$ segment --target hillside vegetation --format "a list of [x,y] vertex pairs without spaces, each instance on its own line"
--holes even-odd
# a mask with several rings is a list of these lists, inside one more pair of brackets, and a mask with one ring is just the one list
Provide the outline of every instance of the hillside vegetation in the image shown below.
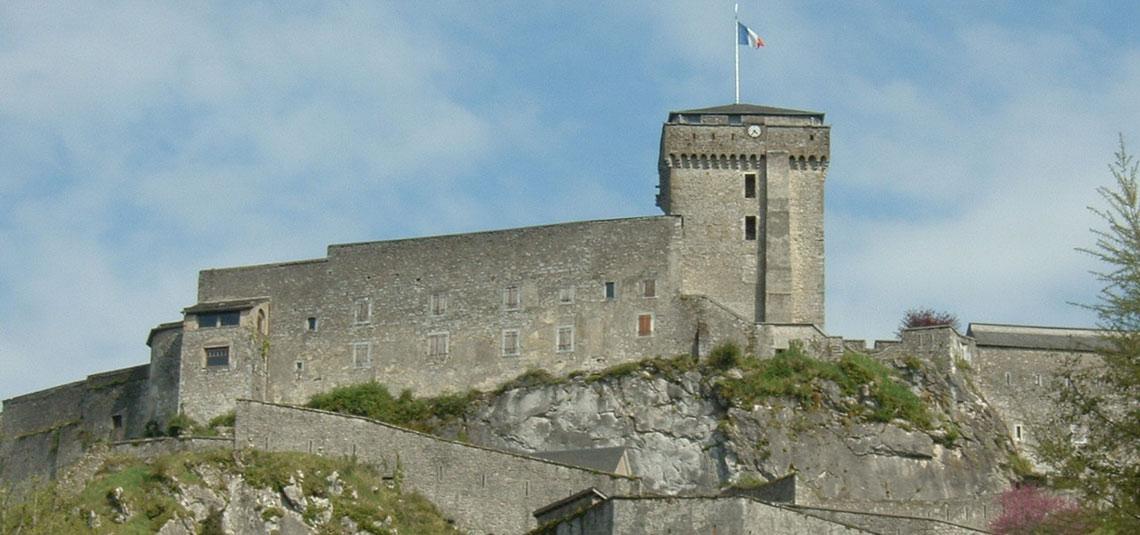
[[430,503],[418,495],[401,492],[397,481],[385,480],[374,469],[345,459],[332,459],[305,454],[218,450],[205,452],[170,454],[147,461],[134,458],[112,458],[80,489],[66,489],[52,483],[19,495],[0,493],[0,532],[7,534],[118,533],[216,534],[262,532],[318,533],[431,534],[455,532]]

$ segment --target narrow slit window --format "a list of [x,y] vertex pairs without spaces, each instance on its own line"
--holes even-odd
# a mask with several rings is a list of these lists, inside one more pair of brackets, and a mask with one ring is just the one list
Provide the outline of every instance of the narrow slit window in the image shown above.
[[616,299],[616,282],[604,282],[604,298],[607,300],[612,300]]
[[757,230],[757,220],[756,216],[745,216],[744,221],[744,239],[750,241],[756,240]]
[[744,198],[756,198],[756,191],[757,175],[753,173],[748,173],[744,175]]
[[1022,430],[1022,425],[1018,424],[1019,425],[1015,425],[1015,437],[1017,441],[1021,441],[1023,437]]

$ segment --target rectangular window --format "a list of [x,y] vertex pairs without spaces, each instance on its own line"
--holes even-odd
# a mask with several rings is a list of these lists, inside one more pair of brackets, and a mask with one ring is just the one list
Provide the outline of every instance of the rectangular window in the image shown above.
[[650,314],[642,314],[638,316],[638,336],[644,337],[653,335],[653,316]]
[[521,304],[521,295],[520,288],[516,286],[512,286],[504,289],[503,296],[503,301],[505,309],[510,310],[516,310],[520,308]]
[[318,317],[308,317],[306,321],[306,326],[308,331],[312,332],[316,332],[318,329]]
[[607,300],[612,300],[616,299],[616,282],[604,282],[604,298]]
[[352,344],[353,364],[355,368],[370,368],[372,365],[370,348],[371,350],[371,346],[370,342],[358,342]]
[[230,311],[226,312],[210,313],[197,314],[198,328],[209,328],[225,326],[237,326],[240,322],[240,311]]
[[446,356],[449,351],[449,338],[448,333],[433,333],[428,335],[428,350],[429,356],[436,357]]
[[502,356],[517,356],[520,350],[519,343],[519,330],[504,330],[502,333]]
[[228,345],[223,347],[211,347],[205,348],[206,358],[206,367],[229,367],[229,349]]
[[642,281],[643,297],[648,298],[655,298],[656,296],[655,279],[646,279]]
[[756,216],[745,216],[744,221],[744,239],[747,240],[752,241],[756,240],[757,230],[757,220]]
[[354,300],[354,324],[365,324],[370,323],[372,310],[370,300],[370,298],[365,297]]
[[572,304],[574,301],[574,287],[566,287],[559,290],[559,295],[558,299],[560,304]]
[[1019,425],[1015,425],[1015,438],[1017,441],[1021,441],[1023,437],[1022,436],[1022,425],[1018,424]]
[[756,183],[757,175],[753,173],[748,173],[744,175],[744,198],[756,198]]
[[445,314],[447,307],[447,293],[436,293],[431,296],[430,307],[432,316],[441,316]]
[[572,352],[574,349],[574,328],[571,326],[559,326],[557,332],[557,352]]

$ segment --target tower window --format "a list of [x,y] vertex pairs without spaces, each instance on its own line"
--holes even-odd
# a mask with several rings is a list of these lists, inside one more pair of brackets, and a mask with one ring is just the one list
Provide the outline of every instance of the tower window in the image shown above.
[[756,198],[756,185],[757,175],[753,173],[744,174],[744,198]]
[[308,331],[312,332],[316,332],[318,329],[318,317],[308,317],[306,321],[306,326]]
[[197,316],[198,328],[207,328],[231,326],[239,325],[240,319],[240,311],[227,311],[229,312],[209,313],[204,313]]
[[752,241],[756,240],[757,228],[757,220],[756,216],[745,216],[744,221],[744,239],[747,240]]
[[612,300],[616,299],[616,282],[604,282],[604,298],[607,300]]
[[1023,439],[1023,435],[1022,430],[1023,430],[1022,425],[1018,424],[1019,425],[1015,425],[1015,437],[1017,441],[1021,441]]
[[212,368],[223,368],[229,366],[229,346],[223,346],[221,347],[211,347],[205,348],[206,358],[206,366]]

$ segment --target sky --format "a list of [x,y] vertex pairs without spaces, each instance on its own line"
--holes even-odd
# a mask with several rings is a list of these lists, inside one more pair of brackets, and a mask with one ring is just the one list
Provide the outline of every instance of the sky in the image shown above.
[[[733,102],[733,4],[727,0],[616,2],[80,2],[9,1],[0,4],[0,399],[148,361],[147,332],[196,302],[196,276],[200,269],[324,257],[327,244],[452,233],[580,220],[653,215],[660,128],[669,111]],[[739,17],[767,41],[762,50],[740,49],[742,102],[825,112],[833,143],[826,195],[826,331],[849,338],[891,338],[907,308],[932,307],[971,322],[1093,326],[1096,317],[1074,303],[1094,302],[1099,286],[1091,272],[1103,268],[1075,249],[1092,243],[1098,187],[1112,183],[1108,168],[1120,136],[1140,148],[1140,2],[869,1],[742,1]]]

